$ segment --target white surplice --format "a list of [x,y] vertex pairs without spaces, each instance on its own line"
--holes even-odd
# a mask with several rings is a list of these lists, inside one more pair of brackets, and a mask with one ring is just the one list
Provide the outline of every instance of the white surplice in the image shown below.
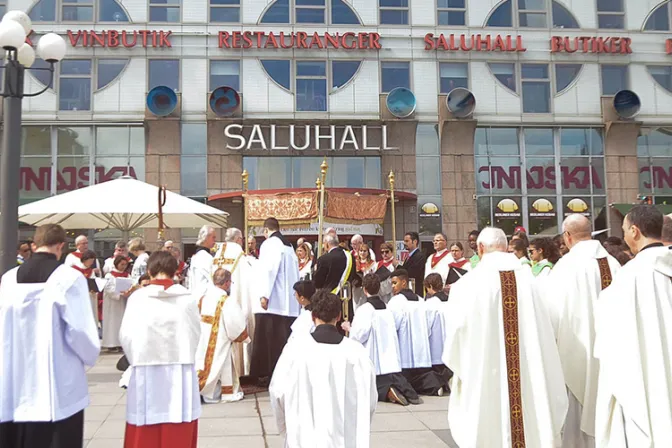
[[312,277],[313,260],[309,259],[302,267],[300,264],[299,275],[300,279],[303,280],[307,279],[309,277],[313,278]]
[[446,302],[442,302],[438,297],[432,297],[425,300],[425,308],[427,319],[427,326],[429,334],[429,340],[431,361],[432,365],[442,365],[443,363],[442,358],[445,338],[445,334],[443,321],[444,317],[442,310],[445,309]]
[[299,337],[303,337],[308,336],[315,330],[315,326],[312,317],[312,312],[302,307],[300,314],[292,324],[291,329],[292,332],[290,336],[289,341],[291,341]]
[[548,311],[533,287],[534,279],[529,269],[524,268],[513,254],[496,252],[486,254],[473,271],[453,285],[444,311],[446,336],[443,359],[445,365],[454,372],[449,405],[448,418],[454,440],[460,447],[479,448],[507,447],[511,445],[510,408],[504,335],[503,310],[500,271],[513,271],[516,279],[518,300],[518,331],[521,393],[525,440],[528,448],[557,448],[561,442],[561,431],[568,407],[567,393]]
[[[445,284],[450,269],[449,265],[455,261],[448,249],[444,249],[443,251],[430,255],[427,259],[425,269],[425,278],[432,273],[437,273],[441,275],[443,283]],[[435,255],[437,260],[442,254],[444,257],[434,264]]]
[[108,348],[120,347],[121,343],[119,337],[119,332],[123,318],[127,299],[119,294],[115,294],[116,284],[116,278],[109,272],[105,277],[107,280],[103,293],[103,313],[102,346]]
[[45,283],[25,284],[16,283],[18,267],[4,274],[0,283],[0,333],[2,340],[0,347],[0,422],[46,422],[63,420],[79,412],[88,406],[89,400],[85,365],[94,366],[100,351],[100,344],[96,327],[91,315],[87,283],[81,273],[67,266],[59,266]]
[[207,402],[213,402],[222,401],[226,402],[239,401],[244,397],[240,388],[239,377],[233,365],[232,350],[232,344],[236,339],[247,340],[246,319],[239,305],[221,289],[217,287],[211,287],[200,302],[201,324],[201,334],[196,355],[196,367],[199,374],[199,386],[201,394]]
[[297,339],[286,346],[276,366],[269,389],[270,399],[279,432],[285,437],[285,448],[369,448],[370,424],[376,407],[378,397],[374,369],[367,352],[359,343],[345,338],[338,344],[317,343],[311,336]]
[[64,261],[64,265],[69,267],[76,266],[81,268],[85,268],[81,262],[81,258],[80,258],[82,253],[77,250],[75,256],[75,253],[69,253],[66,257]]
[[371,304],[365,303],[359,308],[358,313],[354,316],[349,334],[349,338],[362,344],[367,351],[374,366],[376,375],[383,375],[401,372],[399,345],[394,317],[389,309],[376,310]]
[[194,294],[202,297],[208,289],[214,285],[212,281],[213,265],[213,256],[208,250],[200,249],[191,257],[189,266],[188,275],[189,290]]
[[432,366],[429,339],[429,330],[427,326],[427,318],[424,301],[421,297],[419,301],[410,301],[402,294],[397,294],[391,298],[387,305],[387,309],[391,311],[394,317],[399,341],[401,366],[403,369],[416,368],[426,368]]
[[166,423],[182,423],[197,420],[201,412],[198,380],[195,365],[195,356],[200,335],[200,315],[198,309],[199,298],[180,285],[175,285],[165,290],[161,285],[149,285],[136,291],[130,296],[120,331],[120,339],[131,369],[127,400],[127,423],[138,426]]
[[234,364],[239,376],[249,375],[255,327],[254,311],[260,307],[258,295],[255,290],[255,274],[251,262],[255,257],[245,255],[243,248],[234,242],[219,243],[213,262],[213,274],[215,269],[222,268],[228,270],[231,274],[231,284],[229,300],[233,300],[241,310],[246,320],[246,327],[249,338],[243,343],[233,343],[233,354]]
[[586,448],[594,445],[595,425],[595,405],[599,364],[592,354],[595,340],[594,315],[594,308],[602,288],[602,280],[598,259],[606,259],[613,279],[620,267],[618,261],[608,254],[600,242],[596,240],[580,241],[564,256],[560,259],[544,282],[538,284],[540,297],[547,301],[557,338],[557,344],[567,387],[578,403],[578,409],[573,402],[566,422],[563,437],[563,448]]
[[672,447],[672,251],[665,247],[652,247],[644,250],[620,269],[609,288],[605,289],[600,295],[595,312],[596,339],[594,355],[600,362],[596,411],[596,443],[598,447],[619,448],[651,448]]
[[298,317],[300,310],[300,306],[294,296],[293,291],[293,286],[299,279],[298,260],[292,247],[284,245],[281,239],[275,235],[264,241],[260,248],[258,262],[256,266],[257,279],[259,287],[259,299],[265,296],[268,300],[268,310],[258,307],[253,312],[263,314],[271,314],[289,317]]

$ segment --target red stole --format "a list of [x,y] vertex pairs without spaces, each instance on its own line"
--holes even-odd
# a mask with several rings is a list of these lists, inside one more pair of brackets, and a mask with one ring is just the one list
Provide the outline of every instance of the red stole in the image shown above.
[[92,276],[93,268],[81,268],[78,266],[73,265],[72,268],[76,269],[77,270],[81,273],[87,278],[90,278],[91,274]]
[[378,262],[377,269],[381,269],[383,266],[387,268],[389,268],[389,266],[393,264],[394,260],[395,259],[390,259],[390,260],[386,262],[387,261],[382,260]]
[[76,257],[76,258],[81,259],[82,255],[82,253],[78,251],[75,251],[70,254]]
[[372,260],[366,265],[358,261],[358,271],[363,272],[364,272],[364,270],[370,267],[374,262]]
[[186,266],[186,264],[184,261],[180,261],[176,274],[178,276],[182,275]]
[[463,258],[462,261],[456,261],[452,263],[449,264],[449,267],[461,268],[470,260]]
[[152,279],[149,284],[152,285],[159,285],[164,287],[164,290],[166,290],[175,284],[172,279]]
[[128,272],[120,272],[116,271],[112,270],[114,271],[110,271],[110,273],[113,277],[118,278],[126,278],[129,276]]
[[437,256],[437,252],[433,254],[431,260],[431,268],[433,268],[444,258],[449,254],[449,250],[445,250],[441,255]]
[[303,261],[299,260],[299,270],[301,270],[309,263],[311,259],[309,258],[307,258],[305,262],[301,262]]

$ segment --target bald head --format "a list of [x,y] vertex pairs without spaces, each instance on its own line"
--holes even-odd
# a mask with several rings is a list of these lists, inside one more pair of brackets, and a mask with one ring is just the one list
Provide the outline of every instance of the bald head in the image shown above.
[[570,250],[574,246],[579,242],[589,240],[592,238],[591,234],[592,226],[591,221],[586,216],[579,214],[571,214],[563,221],[563,228],[565,243]]
[[672,246],[672,214],[664,216],[662,235],[662,240],[664,244],[668,246]]

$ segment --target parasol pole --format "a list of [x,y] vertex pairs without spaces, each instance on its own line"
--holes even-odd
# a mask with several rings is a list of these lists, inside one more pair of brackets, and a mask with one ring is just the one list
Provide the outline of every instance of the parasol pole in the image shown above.
[[320,181],[319,185],[320,193],[319,213],[318,220],[319,224],[318,229],[318,253],[317,251],[318,259],[322,254],[323,230],[325,194],[326,174],[327,176],[328,166],[327,161],[325,157],[320,167],[320,172],[321,176],[318,180]]
[[246,197],[247,197],[249,176],[248,170],[244,169],[241,175],[243,184],[243,195],[244,221],[244,253],[247,255],[249,251],[248,246],[248,213]]
[[396,258],[396,229],[395,206],[395,199],[394,192],[395,176],[393,172],[394,171],[390,171],[388,178],[390,187],[391,207],[392,232],[393,248],[393,254]]
[[164,236],[163,207],[166,202],[166,186],[159,186],[158,189],[158,241],[161,246],[165,243]]

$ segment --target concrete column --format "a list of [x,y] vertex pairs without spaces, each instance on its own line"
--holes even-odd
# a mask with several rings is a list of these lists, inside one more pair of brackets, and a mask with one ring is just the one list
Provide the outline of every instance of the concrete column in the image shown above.
[[[232,122],[228,120],[210,120],[208,123],[207,154],[208,159],[207,163],[208,167],[207,191],[209,196],[220,193],[232,191],[238,191],[242,190],[242,180],[241,176],[243,169],[243,156],[242,151],[230,150],[226,148],[227,142],[224,132],[224,127]],[[236,144],[239,142],[232,142]]]

